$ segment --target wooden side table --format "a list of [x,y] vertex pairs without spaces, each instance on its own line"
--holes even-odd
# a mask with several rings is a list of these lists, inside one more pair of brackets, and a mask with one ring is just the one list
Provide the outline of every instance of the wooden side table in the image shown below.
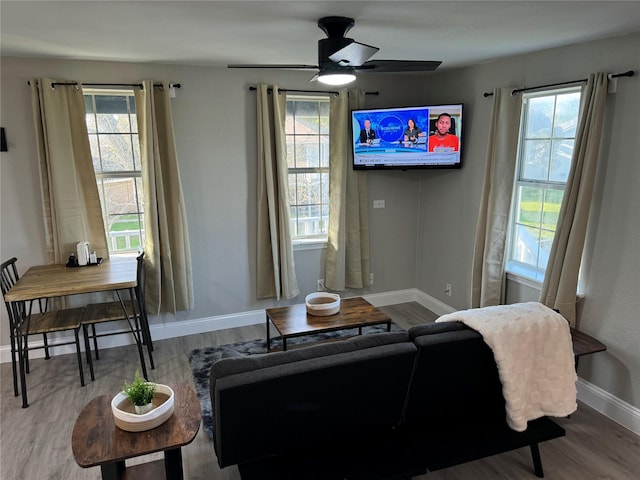
[[606,351],[607,348],[605,344],[585,333],[572,328],[570,328],[571,335],[575,360],[575,366],[577,371],[579,357],[603,351]]
[[[174,391],[174,413],[165,423],[153,429],[141,432],[128,432],[116,427],[110,405],[112,397],[105,395],[95,398],[87,404],[78,417],[72,431],[72,450],[77,464],[84,468],[100,466],[103,480],[122,480],[127,479],[146,480],[166,478],[168,480],[183,480],[181,447],[192,442],[198,432],[201,421],[200,405],[196,393],[189,385],[183,384],[169,385]],[[160,451],[164,452],[164,461],[158,460],[125,468],[126,459]]]

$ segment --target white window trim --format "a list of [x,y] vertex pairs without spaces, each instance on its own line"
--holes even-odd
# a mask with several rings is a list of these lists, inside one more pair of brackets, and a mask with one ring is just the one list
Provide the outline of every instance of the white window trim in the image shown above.
[[[523,181],[519,179],[520,157],[520,150],[523,140],[519,131],[518,136],[518,148],[517,161],[513,189],[511,199],[511,206],[508,225],[509,227],[505,251],[506,260],[504,269],[506,278],[521,284],[529,286],[532,288],[540,289],[544,280],[546,271],[518,261],[510,259],[514,233],[515,203],[516,193],[520,184],[532,185],[536,183],[535,181]],[[566,87],[568,88],[552,89],[536,92],[529,97],[553,95],[563,91],[578,90],[583,91],[582,87],[578,88],[574,87]],[[540,182],[551,188],[558,182],[550,181]],[[563,185],[562,191],[566,191],[566,181]]]

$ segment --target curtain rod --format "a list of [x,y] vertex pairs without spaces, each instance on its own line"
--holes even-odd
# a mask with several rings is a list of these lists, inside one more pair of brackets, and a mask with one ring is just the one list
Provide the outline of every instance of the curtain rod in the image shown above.
[[[116,87],[138,87],[142,88],[143,85],[141,83],[133,84],[109,83],[82,83],[83,86],[87,86]],[[78,85],[78,82],[52,82],[51,86],[54,88],[59,85]],[[181,88],[181,83],[171,84],[170,82],[169,86],[176,88]],[[154,84],[155,87],[163,87],[163,84]],[[30,81],[27,81],[28,85],[30,85]]]
[[[307,90],[285,89],[279,89],[280,92],[285,92],[308,93],[322,93],[338,95],[340,93],[336,91],[323,91]],[[373,92],[365,92],[366,95],[379,95],[379,91]],[[248,90],[252,91],[258,90],[256,86],[250,86]],[[268,88],[268,92],[270,93],[272,92],[272,88]]]
[[[521,92],[558,86],[568,85],[578,83],[582,83],[587,82],[588,79],[582,79],[557,83],[525,88],[518,89],[514,89],[511,94],[514,96]],[[609,74],[608,77],[610,79],[622,77],[631,77],[635,75],[635,71],[630,70],[622,73],[613,74]],[[482,95],[485,97],[493,96],[493,92],[486,92]]]

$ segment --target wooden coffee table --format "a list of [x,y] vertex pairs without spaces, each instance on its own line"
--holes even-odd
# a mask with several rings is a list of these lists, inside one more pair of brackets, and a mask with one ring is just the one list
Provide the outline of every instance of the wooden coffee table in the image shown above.
[[[166,422],[155,428],[140,432],[128,432],[116,427],[111,409],[111,396],[104,395],[95,398],[85,406],[76,421],[72,435],[72,450],[77,464],[84,468],[100,466],[103,480],[122,480],[126,479],[147,480],[158,480],[164,478],[168,480],[183,480],[181,447],[190,443],[195,437],[200,427],[201,417],[200,407],[196,392],[188,384],[169,385],[174,391],[174,413]],[[164,451],[164,461],[158,460],[125,468],[125,460],[131,458],[160,451]]]
[[391,331],[391,320],[388,316],[361,297],[341,299],[340,311],[336,315],[326,316],[312,316],[307,313],[305,304],[266,309],[267,352],[271,350],[270,322],[282,337],[282,350],[287,350],[287,339],[306,335],[354,328],[358,328],[361,335],[363,327],[382,324],[387,324],[387,331]]

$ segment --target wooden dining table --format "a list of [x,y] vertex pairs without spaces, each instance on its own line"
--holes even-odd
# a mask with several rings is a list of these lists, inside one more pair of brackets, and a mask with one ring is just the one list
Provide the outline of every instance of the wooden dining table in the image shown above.
[[[68,267],[62,264],[40,265],[30,267],[4,296],[5,302],[26,302],[34,300],[110,291],[115,292],[123,307],[124,317],[128,322],[137,345],[144,377],[147,377],[145,361],[142,346],[142,339],[135,332],[130,319],[120,295],[120,291],[129,291],[130,298],[134,299],[134,289],[137,284],[137,266],[136,257],[122,256],[108,259],[103,261],[99,264],[80,267]],[[27,404],[26,383],[24,379],[25,369],[22,348],[18,348],[18,354],[20,362],[23,406]],[[90,361],[91,375],[93,380],[93,369]]]

